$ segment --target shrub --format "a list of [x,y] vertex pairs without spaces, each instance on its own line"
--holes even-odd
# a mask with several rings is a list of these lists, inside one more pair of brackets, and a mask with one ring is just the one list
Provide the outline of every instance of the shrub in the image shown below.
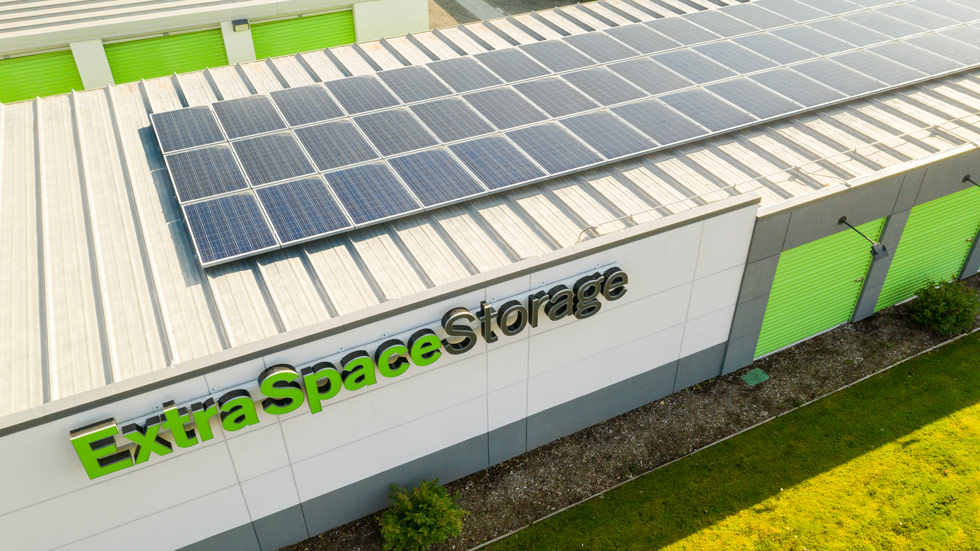
[[389,506],[379,519],[385,549],[423,551],[431,545],[444,542],[451,537],[456,537],[461,533],[463,517],[468,513],[457,505],[454,498],[437,480],[423,481],[409,491],[392,484],[390,488]]
[[928,327],[940,335],[945,336],[952,336],[965,332],[971,328],[980,309],[980,299],[974,290],[957,282],[943,282],[937,283],[930,281],[917,291],[918,298],[910,303],[910,320]]

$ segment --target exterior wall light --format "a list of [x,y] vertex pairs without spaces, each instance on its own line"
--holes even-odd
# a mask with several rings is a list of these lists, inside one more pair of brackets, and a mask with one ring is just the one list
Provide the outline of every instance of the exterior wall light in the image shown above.
[[964,183],[970,183],[975,186],[980,187],[980,183],[978,183],[971,178],[971,175],[967,174],[969,175],[964,176],[963,180],[961,181]]
[[842,216],[838,221],[838,225],[845,225],[860,235],[871,244],[871,254],[874,259],[880,259],[885,257],[888,255],[888,251],[885,245],[879,242],[875,242],[849,223],[847,221],[846,216]]
[[234,32],[243,32],[249,30],[250,27],[248,19],[238,19],[232,21],[232,27]]

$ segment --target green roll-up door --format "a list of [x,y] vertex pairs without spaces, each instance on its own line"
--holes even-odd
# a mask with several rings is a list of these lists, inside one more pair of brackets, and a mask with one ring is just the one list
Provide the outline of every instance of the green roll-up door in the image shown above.
[[980,225],[980,188],[970,188],[918,206],[912,209],[875,308],[881,309],[901,302],[914,296],[916,290],[928,280],[938,281],[954,279],[958,277]]
[[114,80],[117,84],[132,81],[200,70],[210,67],[218,67],[228,64],[222,35],[220,29],[210,30],[106,44],[105,51]]
[[[813,242],[781,252],[755,356],[759,357],[805,339],[850,320],[871,261],[870,244],[855,232],[846,230]],[[875,240],[879,238],[884,222],[884,218],[858,226],[859,230]]]
[[40,96],[54,95],[84,89],[72,52],[69,50],[16,57],[0,61],[0,102],[5,103],[29,99]]
[[356,42],[353,12],[349,10],[334,13],[253,24],[251,28],[254,47],[257,59],[286,55],[317,50]]

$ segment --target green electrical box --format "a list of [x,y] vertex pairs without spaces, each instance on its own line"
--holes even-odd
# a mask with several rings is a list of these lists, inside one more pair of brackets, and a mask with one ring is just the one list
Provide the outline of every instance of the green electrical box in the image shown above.
[[105,51],[115,84],[200,70],[211,67],[228,65],[221,29],[209,30],[105,44]]
[[323,49],[330,47],[353,43],[356,39],[353,12],[349,10],[333,13],[252,24],[251,29],[256,58],[261,59]]

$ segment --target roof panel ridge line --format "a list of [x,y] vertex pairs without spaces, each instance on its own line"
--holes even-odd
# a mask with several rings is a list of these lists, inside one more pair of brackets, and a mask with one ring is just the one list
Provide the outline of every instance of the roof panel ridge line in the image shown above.
[[168,320],[163,314],[164,310],[162,305],[163,299],[159,291],[158,281],[159,277],[156,268],[150,260],[150,256],[144,228],[142,212],[136,199],[133,187],[131,169],[122,140],[122,134],[115,107],[115,100],[113,96],[113,88],[105,87],[105,93],[110,119],[114,132],[117,151],[121,166],[121,170],[132,217],[136,230],[136,239],[145,276],[150,295],[154,316],[163,348],[164,362],[167,366],[172,365],[175,359],[175,355],[170,336],[173,332]]
[[430,289],[436,286],[436,284],[408,245],[406,245],[399,233],[392,225],[382,230],[392,241],[394,245],[407,261],[409,266],[419,279],[426,289]]
[[355,43],[350,45],[352,49],[370,66],[373,71],[378,72],[383,70],[381,66],[366,52],[363,49],[358,43]]
[[641,22],[641,20],[625,11],[611,4],[605,0],[598,0],[596,3],[600,6],[627,20],[631,23],[637,23]]
[[116,380],[115,366],[119,364],[114,345],[115,338],[108,330],[111,314],[105,303],[106,297],[103,291],[106,286],[103,267],[104,262],[97,244],[96,228],[93,222],[92,205],[93,201],[88,183],[90,179],[85,161],[85,145],[80,136],[81,121],[79,119],[78,92],[72,91],[69,97],[69,108],[72,114],[72,126],[75,154],[78,160],[78,174],[86,241],[88,250],[96,314],[97,326],[102,350],[104,378],[106,386]]
[[509,23],[529,36],[537,41],[542,41],[547,40],[546,38],[523,23],[517,20],[512,16],[508,16],[504,19]]
[[[220,87],[215,80],[210,68],[206,68],[203,72],[205,79],[212,91],[217,101],[223,101],[226,99],[221,91]],[[181,87],[180,80],[175,73],[170,77],[174,80],[175,86],[182,100],[182,104],[187,107],[188,103]]]
[[519,46],[520,42],[515,39],[508,34],[504,32],[495,25],[488,20],[481,21],[482,25],[501,38],[513,47]]
[[258,94],[256,87],[246,73],[241,63],[235,63],[234,68],[236,73],[243,83],[250,96]]
[[587,15],[596,19],[609,27],[618,27],[620,25],[607,17],[595,11],[592,7],[591,2],[587,4],[577,3],[569,7],[569,9],[576,9],[582,11]]
[[553,13],[567,20],[573,24],[588,32],[590,32],[598,30],[578,19],[573,16],[565,11],[564,9],[559,7],[553,9]]
[[48,305],[46,285],[47,275],[47,265],[45,261],[46,239],[47,233],[44,227],[44,215],[45,210],[43,189],[42,189],[44,161],[44,153],[41,144],[44,135],[40,124],[41,112],[41,102],[36,98],[33,102],[34,161],[35,191],[35,213],[37,272],[39,297],[38,302],[40,349],[42,392],[42,403],[49,403],[52,399],[52,390],[56,382],[52,379],[53,371],[50,366],[50,339],[47,327],[48,313]]
[[405,36],[406,40],[421,52],[432,61],[437,61],[441,59],[436,55],[420,41],[414,36],[414,33],[410,33]]
[[413,64],[407,59],[394,47],[390,43],[386,38],[381,38],[378,43],[390,54],[399,62],[404,66],[410,66]]
[[650,16],[655,19],[663,18],[665,16],[658,12],[654,11],[634,0],[620,0],[624,3]]
[[320,50],[327,58],[345,77],[350,77],[354,75],[336,56],[332,51],[331,48],[324,48],[326,49]]
[[252,259],[247,261],[255,279],[263,300],[269,312],[278,335],[286,331],[286,327],[281,314],[281,306],[273,293],[272,293],[265,276],[259,265],[258,261]]
[[359,273],[360,272],[379,303],[387,302],[399,297],[390,297],[386,295],[383,288],[374,274],[369,264],[362,255],[351,237],[350,232],[340,235],[343,245],[356,266]]
[[478,35],[470,30],[469,26],[475,24],[481,24],[478,22],[476,23],[466,24],[462,24],[457,27],[462,33],[475,42],[486,51],[494,51],[496,48],[491,45],[478,36]]
[[[439,218],[433,213],[427,213],[427,220],[432,230],[445,244],[448,251],[453,257],[457,259],[470,276],[478,274],[480,270],[469,256],[462,249],[457,242],[443,226],[440,222]],[[472,211],[472,205],[466,205],[470,208],[463,210],[468,210]],[[490,235],[492,240],[494,235]],[[473,219],[476,220],[476,215]]]
[[265,60],[261,60],[261,63],[265,65],[272,73],[277,80],[279,85],[282,89],[292,88],[291,87],[288,81],[282,73],[277,65],[273,62],[271,58],[266,58]]
[[679,8],[662,0],[646,0],[655,4],[676,15],[683,15],[690,12],[683,11]]
[[542,24],[563,37],[571,36],[571,33],[570,33],[553,22],[542,16],[536,11],[532,11],[528,13],[528,16],[534,19],[538,22]]
[[323,81],[321,78],[311,65],[307,62],[303,56],[298,53],[288,57],[292,57],[308,75],[314,83],[322,83]]
[[462,57],[467,55],[466,51],[464,50],[453,41],[444,35],[445,34],[438,29],[434,29],[430,32],[445,44],[457,54]]

